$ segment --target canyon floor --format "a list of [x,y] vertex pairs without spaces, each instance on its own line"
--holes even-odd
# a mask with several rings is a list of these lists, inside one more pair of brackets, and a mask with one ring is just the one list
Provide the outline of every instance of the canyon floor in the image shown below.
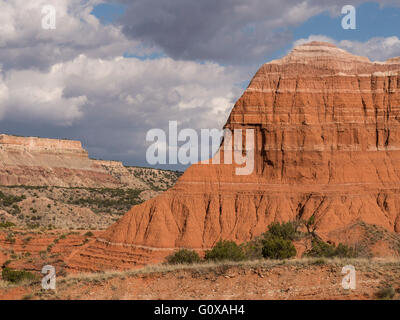
[[[363,300],[378,299],[400,299],[400,260],[374,259],[370,260],[358,259],[296,259],[283,261],[253,261],[241,263],[202,264],[187,266],[176,266],[158,265],[135,270],[118,272],[106,272],[87,274],[74,274],[57,277],[57,285],[56,290],[41,290],[40,280],[18,285],[10,285],[0,281],[0,299],[113,299],[117,300],[132,299],[170,299],[174,300],[187,299],[258,299],[262,300],[277,299],[359,299]],[[347,290],[342,288],[342,267],[349,264],[354,266],[356,271],[356,288]]]
[[18,226],[34,229],[42,227],[64,229],[105,229],[117,220],[133,206],[149,199],[171,187],[182,173],[173,171],[133,167],[129,170],[134,170],[132,176],[142,183],[142,187],[118,187],[108,188],[100,185],[96,188],[90,187],[31,186],[27,185],[20,185],[10,186],[0,185],[0,222],[10,222]]

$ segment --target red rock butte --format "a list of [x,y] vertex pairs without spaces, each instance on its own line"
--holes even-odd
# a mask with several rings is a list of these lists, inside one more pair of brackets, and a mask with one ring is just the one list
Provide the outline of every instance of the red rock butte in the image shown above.
[[255,75],[247,88],[235,105],[224,127],[231,129],[255,129],[255,169],[251,175],[243,176],[235,175],[235,165],[196,164],[190,167],[172,189],[132,209],[94,241],[72,254],[69,260],[69,266],[78,270],[123,269],[160,261],[177,248],[209,249],[220,239],[234,240],[239,243],[260,235],[271,222],[293,220],[297,218],[306,219],[315,214],[318,232],[328,232],[361,221],[382,226],[400,234],[400,58],[393,58],[383,62],[371,62],[368,58],[353,55],[328,43],[313,42],[295,47],[286,57],[264,64]]

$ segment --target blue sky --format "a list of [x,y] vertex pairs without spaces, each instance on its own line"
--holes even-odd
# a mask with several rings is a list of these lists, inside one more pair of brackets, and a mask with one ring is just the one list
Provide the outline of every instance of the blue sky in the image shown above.
[[357,7],[356,16],[357,30],[346,30],[340,28],[341,22],[343,16],[341,15],[334,17],[327,12],[324,13],[311,18],[301,25],[293,30],[294,36],[295,39],[306,38],[311,34],[322,34],[337,40],[351,40],[366,41],[372,37],[386,37],[399,34],[400,26],[400,8],[392,7],[384,7],[380,8],[378,3],[366,3]]
[[127,6],[123,4],[113,3],[103,3],[103,4],[96,5],[92,11],[92,14],[98,18],[102,23],[106,24],[111,23],[115,21],[120,17],[121,17],[126,10]]

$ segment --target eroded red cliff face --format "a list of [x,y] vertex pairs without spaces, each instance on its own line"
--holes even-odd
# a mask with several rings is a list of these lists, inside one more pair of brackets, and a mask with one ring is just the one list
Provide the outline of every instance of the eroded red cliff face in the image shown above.
[[90,269],[130,268],[134,266],[159,261],[173,250],[182,247],[203,250],[212,247],[220,238],[243,242],[262,233],[271,222],[293,220],[297,217],[307,218],[315,214],[319,232],[328,232],[358,221],[379,225],[391,231],[400,232],[400,60],[395,58],[384,62],[371,62],[366,58],[352,55],[327,43],[313,42],[296,48],[286,57],[263,65],[256,74],[242,96],[236,103],[226,124],[228,129],[255,129],[255,169],[251,175],[243,176],[235,175],[235,165],[196,164],[190,167],[173,188],[153,199],[133,208],[94,242],[72,255],[69,263],[71,268]]

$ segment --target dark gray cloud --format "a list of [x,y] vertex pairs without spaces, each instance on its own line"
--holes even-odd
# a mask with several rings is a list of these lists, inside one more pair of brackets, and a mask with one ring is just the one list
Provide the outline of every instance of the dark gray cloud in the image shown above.
[[[291,28],[322,12],[328,11],[333,15],[340,15],[342,6],[349,4],[356,6],[367,1],[359,0],[348,1],[348,0],[241,0],[138,0],[119,0],[128,6],[126,13],[120,21],[123,27],[123,32],[132,39],[136,39],[158,47],[168,55],[176,59],[197,60],[211,60],[219,63],[241,65],[259,64],[265,62],[272,53],[291,43],[292,39]],[[399,5],[400,1],[396,0],[378,1],[382,5],[386,4]]]
[[[221,1],[207,0],[198,1],[178,0],[166,1],[158,0],[131,1],[125,15],[121,20],[123,31],[128,37],[140,40],[159,47],[168,55],[176,59],[199,60],[210,60],[222,63],[246,63],[246,61],[257,62],[265,59],[269,53],[283,46],[291,41],[291,34],[287,31],[284,23],[280,23],[279,19],[270,19],[274,16],[278,17],[282,9],[280,2],[272,1],[253,1],[225,0]],[[282,27],[283,29],[277,32],[274,27]]]
[[[125,34],[132,39],[140,40],[160,48],[168,55],[176,59],[197,60],[209,60],[225,64],[258,64],[266,61],[270,54],[290,43],[292,39],[291,28],[324,11],[329,11],[334,15],[340,15],[342,5],[348,4],[348,0],[338,0],[334,1],[322,0],[245,0],[200,0],[141,0],[123,1],[128,7],[126,14],[120,19]],[[366,1],[356,0],[351,3],[356,5]]]

